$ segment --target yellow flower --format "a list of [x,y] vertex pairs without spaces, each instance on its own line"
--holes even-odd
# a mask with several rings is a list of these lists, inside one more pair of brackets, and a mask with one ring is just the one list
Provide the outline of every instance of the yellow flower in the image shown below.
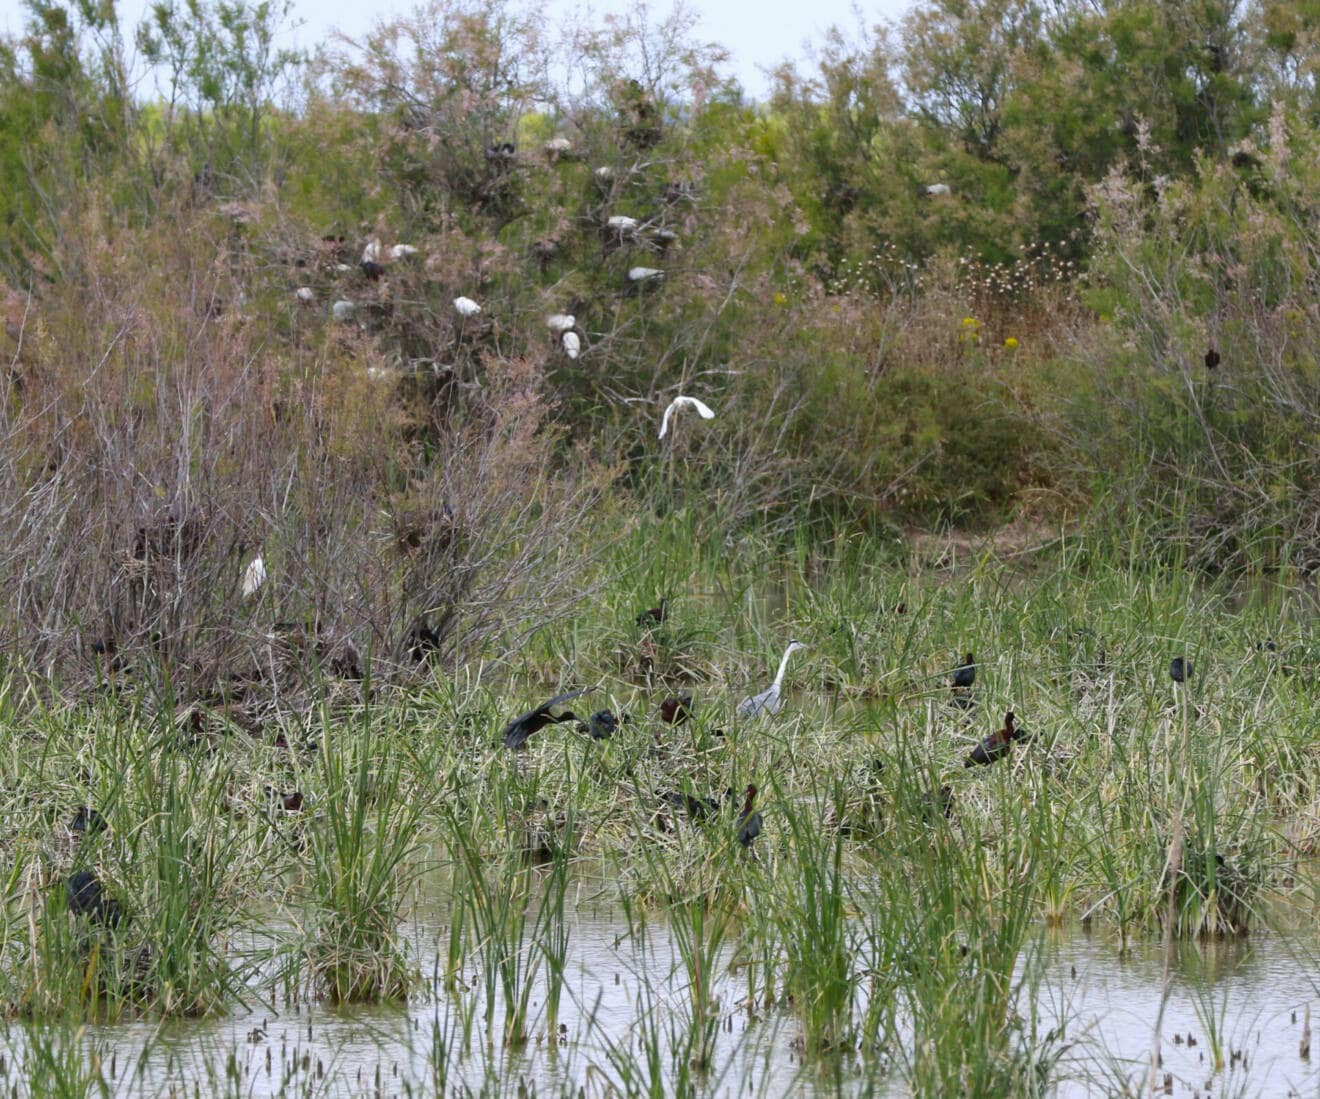
[[961,323],[964,328],[979,328],[980,322],[973,317],[969,316],[968,317],[964,317]]
[[787,304],[787,296],[782,292],[775,292],[773,300],[775,305],[780,306]]
[[1015,350],[1019,345],[1019,341],[1014,337],[1011,336],[1005,339],[1004,344],[1005,348],[1009,350]]

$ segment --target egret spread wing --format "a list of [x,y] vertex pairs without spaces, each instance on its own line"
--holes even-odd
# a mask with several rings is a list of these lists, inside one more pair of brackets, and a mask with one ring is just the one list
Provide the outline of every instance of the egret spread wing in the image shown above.
[[662,419],[662,423],[659,432],[659,438],[662,439],[666,436],[671,417],[680,403],[679,399],[674,399],[665,410]]
[[666,409],[663,417],[659,436],[662,440],[667,432],[671,416],[679,410],[685,407],[692,407],[704,419],[708,420],[713,419],[715,415],[712,409],[699,399],[679,394]]

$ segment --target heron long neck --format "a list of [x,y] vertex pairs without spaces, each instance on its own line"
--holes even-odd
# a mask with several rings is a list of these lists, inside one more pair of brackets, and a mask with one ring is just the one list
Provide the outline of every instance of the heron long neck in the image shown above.
[[786,671],[787,665],[793,649],[791,645],[784,653],[776,676],[773,683],[774,690],[780,690]]

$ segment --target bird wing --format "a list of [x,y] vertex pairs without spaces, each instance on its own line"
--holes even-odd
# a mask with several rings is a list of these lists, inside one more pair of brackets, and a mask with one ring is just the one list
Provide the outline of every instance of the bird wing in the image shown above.
[[736,712],[740,717],[755,716],[764,712],[774,712],[775,690],[771,687],[765,691],[744,699],[738,706]]
[[663,416],[658,438],[663,439],[666,435],[671,417],[675,411],[680,405],[682,398],[677,398],[666,407]]
[[579,697],[589,692],[592,688],[583,688],[559,694],[530,713],[540,712],[548,710],[552,707]]
[[580,696],[588,692],[591,688],[585,688],[559,694],[541,705],[520,715],[509,722],[502,731],[502,740],[506,748],[517,748],[529,738],[530,732],[524,731],[526,725],[531,719],[555,706]]
[[246,597],[251,595],[262,586],[266,579],[266,574],[263,559],[259,556],[252,559],[244,570],[241,587],[242,594]]
[[683,397],[679,399],[694,408],[703,419],[709,420],[714,418],[715,414],[711,408],[699,399],[692,397]]

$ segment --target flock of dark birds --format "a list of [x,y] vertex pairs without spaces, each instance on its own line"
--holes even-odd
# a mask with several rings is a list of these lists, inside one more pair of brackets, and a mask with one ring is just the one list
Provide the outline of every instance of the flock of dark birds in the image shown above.
[[[502,743],[508,749],[523,749],[532,735],[553,724],[573,724],[578,732],[599,740],[608,738],[622,725],[632,723],[628,715],[617,716],[610,710],[599,710],[583,721],[573,710],[554,711],[590,692],[588,687],[561,693],[509,721],[502,732]],[[976,744],[963,761],[966,768],[989,766],[1010,756],[1014,745],[1028,745],[1035,737],[1017,725],[1015,712],[1007,711],[1001,728]],[[672,790],[661,791],[657,796],[662,806],[683,813],[700,825],[715,820],[735,799],[734,789],[727,788],[722,798]],[[952,671],[949,683],[951,706],[967,712],[975,708],[976,658],[969,652]],[[736,838],[741,845],[748,848],[762,830],[761,812],[753,810],[758,787],[750,783],[744,792],[745,802],[736,819]],[[664,698],[659,707],[660,719],[669,726],[683,723],[692,715],[693,697],[689,691]],[[946,785],[926,794],[921,801],[921,817],[929,822],[934,816],[952,817],[953,789]],[[658,605],[636,614],[636,625],[648,630],[666,621],[668,599],[662,599]],[[1172,682],[1183,685],[1192,677],[1193,665],[1186,657],[1173,657],[1169,669]],[[657,823],[663,831],[669,828],[663,814],[657,814]],[[871,768],[878,773],[884,771],[883,761],[876,760]],[[714,735],[723,737],[723,730],[713,730]],[[740,707],[740,714],[751,712]]]
[[[601,708],[584,719],[563,706],[590,693],[591,687],[565,691],[508,721],[501,734],[504,748],[522,750],[533,735],[551,725],[572,724],[577,732],[594,740],[608,740],[622,726],[632,724],[632,717]],[[94,873],[81,868],[64,880],[63,894],[68,912],[96,927],[114,930],[125,920],[125,910],[118,900],[110,896]],[[686,791],[666,790],[657,794],[661,808],[684,813],[694,823],[705,824],[719,820],[736,802],[734,788],[727,788],[721,797],[695,795]],[[987,767],[1010,756],[1014,745],[1027,745],[1034,736],[1017,726],[1014,711],[1004,714],[1003,727],[976,744],[963,761],[966,768]],[[763,818],[755,803],[759,787],[749,782],[733,824],[733,836],[743,848],[749,848],[762,832]],[[976,659],[971,652],[952,671],[949,684],[951,706],[965,712],[975,708]],[[690,719],[693,713],[693,693],[683,690],[664,698],[659,707],[659,718],[668,726],[678,726]],[[945,784],[921,798],[920,811],[923,820],[953,816],[953,789]],[[107,831],[105,817],[94,807],[84,806],[78,809],[67,827],[77,839]],[[662,599],[659,604],[636,615],[636,625],[648,631],[666,621],[669,600]],[[305,796],[299,791],[286,794],[268,787],[273,806],[291,814],[302,810]],[[1193,676],[1193,663],[1182,655],[1170,661],[1169,676],[1175,684],[1185,685]],[[1267,640],[1255,646],[1262,652],[1276,653],[1275,642]],[[667,832],[669,823],[661,811],[656,814],[656,824]],[[882,759],[871,764],[876,774],[885,770]],[[712,735],[724,737],[723,729],[715,729]],[[796,640],[790,647],[802,647]]]

